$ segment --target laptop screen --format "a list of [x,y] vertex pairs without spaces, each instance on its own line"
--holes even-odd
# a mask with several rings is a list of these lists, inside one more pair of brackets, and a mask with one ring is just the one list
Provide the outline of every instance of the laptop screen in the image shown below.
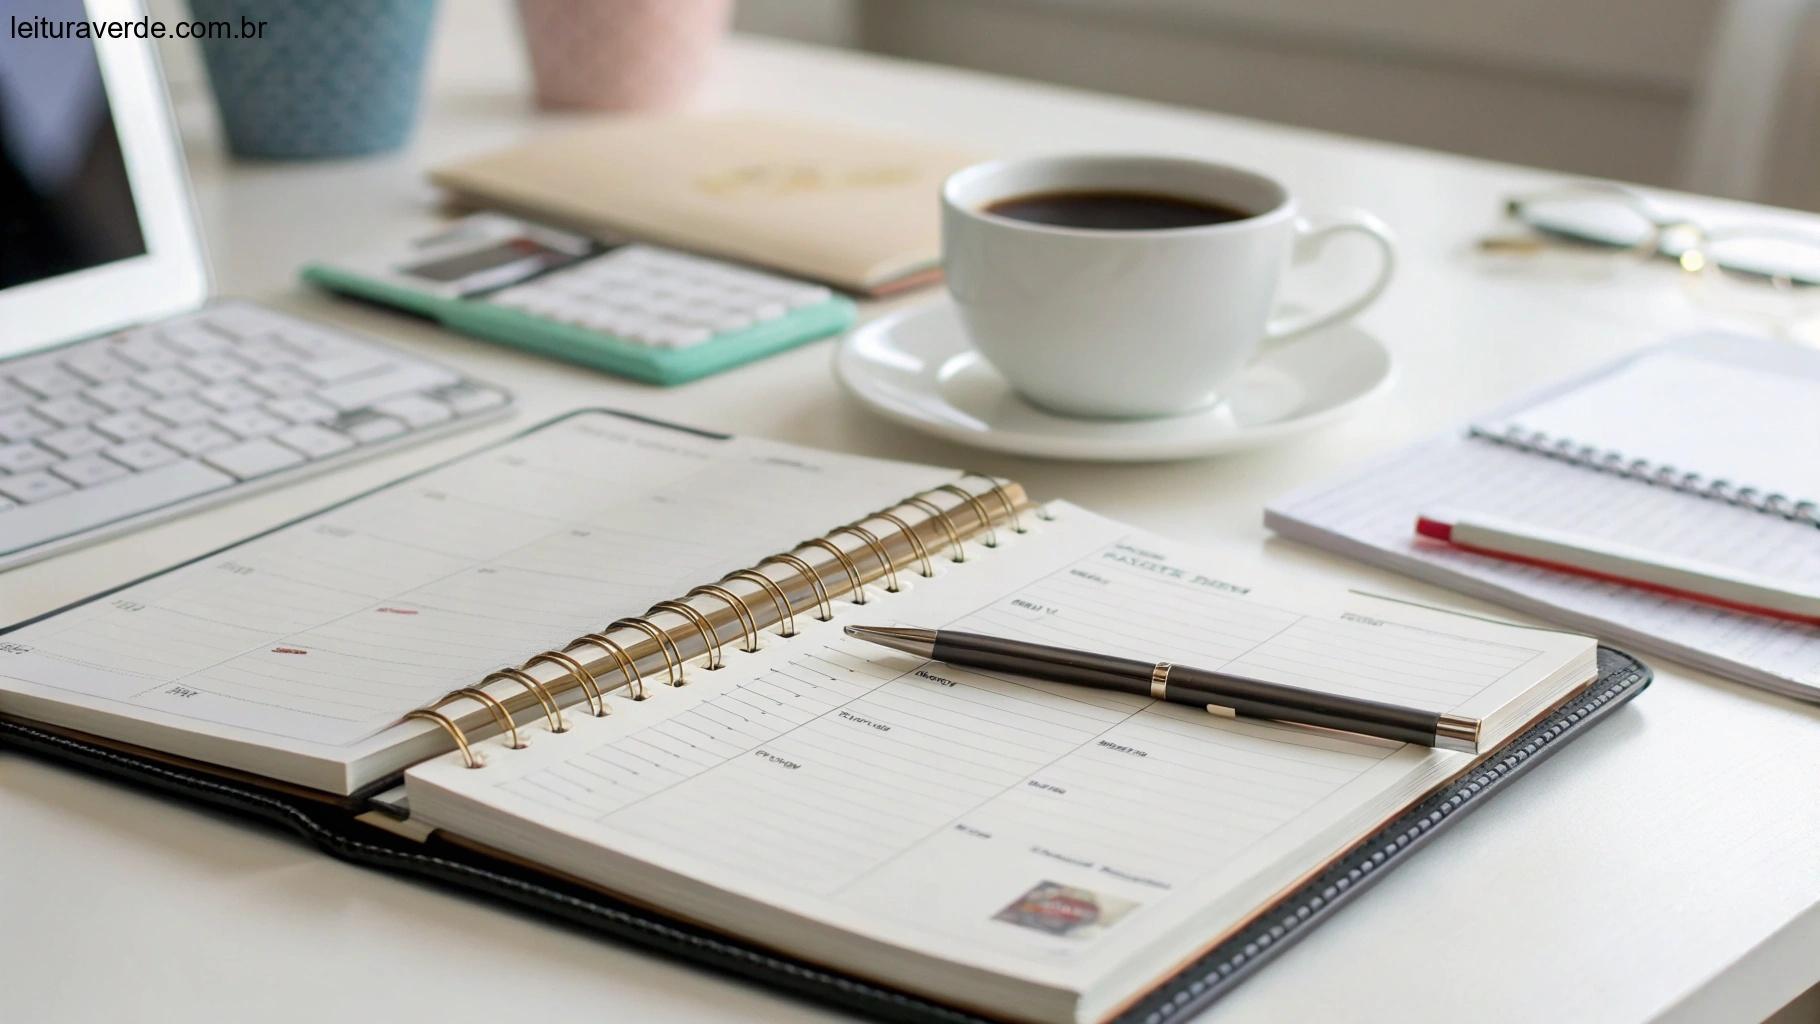
[[[146,246],[92,40],[82,39],[21,39],[0,31],[0,290],[145,254]],[[87,17],[81,0],[0,0],[0,23],[6,14],[41,14],[55,21]]]

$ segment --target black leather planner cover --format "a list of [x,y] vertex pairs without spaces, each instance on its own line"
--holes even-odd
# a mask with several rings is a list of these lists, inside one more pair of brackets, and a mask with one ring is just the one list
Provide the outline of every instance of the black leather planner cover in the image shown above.
[[[344,808],[101,746],[0,717],[0,744],[235,812],[287,829],[336,857],[522,907],[534,915],[559,917],[621,942],[878,1019],[935,1024],[973,1024],[984,1017],[784,956],[610,897],[592,889],[434,837],[421,844],[363,822]],[[1643,690],[1652,678],[1649,668],[1623,652],[1601,647],[1597,681],[1457,780],[1362,841],[1323,873],[1278,902],[1244,930],[1197,959],[1118,1015],[1117,1024],[1168,1024],[1188,1018],[1221,997],[1462,817]]]

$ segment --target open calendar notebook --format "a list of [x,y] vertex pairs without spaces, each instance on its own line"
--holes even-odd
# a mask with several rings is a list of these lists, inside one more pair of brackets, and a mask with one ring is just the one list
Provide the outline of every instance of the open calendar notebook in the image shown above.
[[1482,718],[1491,751],[1586,687],[1595,674],[1593,641],[1297,582],[1239,558],[1217,558],[1061,503],[1034,507],[1015,484],[940,469],[840,456],[586,412],[9,632],[0,659],[0,714],[345,797],[405,778],[382,798],[416,829],[577,880],[753,945],[1003,1019],[1088,1022],[1108,1017],[1482,758],[1326,731],[1213,716],[1171,704],[925,662],[843,637],[844,623],[953,626],[1215,668]]

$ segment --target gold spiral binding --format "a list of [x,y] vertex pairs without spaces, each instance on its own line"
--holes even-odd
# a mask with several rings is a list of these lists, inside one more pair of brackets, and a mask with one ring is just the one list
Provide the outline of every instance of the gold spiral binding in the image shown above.
[[709,620],[698,610],[682,601],[670,600],[656,603],[646,614],[649,615],[663,609],[681,615],[694,625],[702,637],[707,655],[705,666],[710,671],[718,670],[724,667],[722,648],[717,631]]
[[483,767],[484,762],[480,761],[473,752],[464,733],[451,719],[437,711],[425,708],[419,708],[405,713],[401,719],[420,719],[434,722],[443,728],[455,742],[462,756],[466,767],[472,769]]
[[722,583],[738,579],[758,583],[769,595],[779,614],[780,636],[790,638],[797,635],[791,606],[781,587],[774,580],[755,569],[742,569],[724,576]]
[[998,543],[996,531],[991,517],[978,496],[969,491],[954,484],[945,484],[934,489],[941,491],[951,493],[964,499],[971,507],[985,531],[986,536],[982,543],[986,548],[995,548]]
[[900,591],[896,570],[881,541],[877,535],[857,524],[848,524],[832,530],[830,535],[849,534],[857,537],[863,541],[880,564],[887,591],[894,594]]
[[853,604],[862,605],[867,604],[867,597],[863,588],[863,578],[857,567],[848,554],[826,537],[818,537],[806,541],[798,547],[814,547],[832,553],[845,571],[850,581]]
[[[843,534],[859,539],[877,562],[887,591],[901,590],[899,572],[885,538],[865,525],[870,519],[888,523],[903,536],[924,577],[935,576],[933,556],[920,531],[936,523],[950,542],[953,562],[967,561],[964,537],[979,534],[984,547],[998,547],[997,521],[984,502],[994,499],[1005,514],[1004,524],[1017,533],[1027,532],[1018,504],[1011,499],[1006,482],[972,471],[962,475],[991,483],[990,498],[953,483],[940,485],[776,555],[687,592],[682,599],[657,602],[645,615],[618,619],[601,630],[575,638],[564,649],[539,652],[521,665],[490,672],[478,684],[453,690],[431,705],[405,713],[401,718],[432,721],[453,739],[467,768],[482,768],[486,762],[455,718],[440,710],[459,699],[481,703],[514,749],[527,746],[508,705],[483,689],[496,680],[511,680],[533,694],[555,733],[569,730],[556,696],[559,680],[546,685],[528,671],[542,662],[557,665],[583,692],[596,718],[613,713],[595,667],[570,653],[587,646],[612,655],[634,701],[649,697],[647,682],[629,648],[606,635],[619,627],[634,629],[652,641],[664,662],[667,684],[674,687],[686,684],[685,662],[676,639],[649,618],[664,610],[684,618],[703,638],[707,669],[725,667],[725,646],[711,617],[689,603],[689,598],[704,594],[726,604],[738,622],[747,652],[759,650],[763,627],[752,601],[723,585],[737,579],[759,586],[774,604],[780,636],[791,637],[798,634],[789,590],[761,569],[772,562],[783,564],[810,586],[820,621],[833,619],[833,602],[823,574],[795,551],[814,547],[834,557],[846,575],[854,604],[866,604],[865,579],[852,553],[833,540]],[[953,495],[968,507],[977,521],[963,532],[951,513],[928,498],[937,491]],[[906,506],[927,514],[927,522],[913,525],[895,511]],[[1035,516],[1046,522],[1054,518],[1037,506]]]
[[956,563],[966,562],[965,550],[959,533],[946,511],[919,495],[908,498],[902,504],[918,508],[930,516],[932,520],[939,520],[948,536],[953,549],[951,560]]
[[512,749],[522,749],[527,745],[521,741],[514,721],[509,711],[497,698],[476,687],[469,686],[453,690],[428,710],[438,710],[450,702],[464,698],[476,700],[486,706],[496,723],[509,737],[508,746]]
[[665,632],[659,629],[642,617],[630,617],[616,620],[608,625],[607,632],[622,625],[639,630],[656,642],[666,664],[668,685],[678,687],[686,684],[680,654]]
[[700,594],[716,598],[727,604],[733,611],[740,623],[745,643],[741,650],[748,653],[756,652],[759,648],[759,633],[756,620],[745,600],[726,588],[717,584],[708,584],[693,588],[684,598]]
[[904,520],[888,510],[875,513],[868,518],[880,519],[893,524],[908,540],[921,566],[920,575],[927,579],[934,576],[933,565],[926,548],[914,529]]
[[760,567],[771,562],[780,562],[789,566],[799,575],[808,581],[816,597],[818,608],[822,613],[815,617],[820,621],[829,621],[833,616],[832,604],[822,583],[820,576],[809,563],[794,554],[788,553],[781,553],[767,558],[758,563]]
[[1004,482],[983,473],[969,471],[963,473],[963,478],[971,477],[984,480],[993,485],[989,493],[997,498],[1007,514],[1007,520],[1015,533],[1022,534],[1029,531],[1022,523],[1018,510],[1004,490]]
[[583,646],[593,646],[612,654],[615,658],[625,678],[628,691],[632,693],[634,701],[644,701],[648,696],[642,677],[629,655],[621,645],[600,633],[589,633],[575,639],[564,650],[571,651]]
[[547,689],[527,672],[519,668],[507,667],[496,671],[484,677],[478,685],[484,687],[493,681],[499,679],[507,679],[525,687],[539,702],[554,733],[568,732],[568,724],[562,717],[554,699]]
[[551,650],[542,652],[526,660],[522,667],[527,670],[536,664],[547,662],[555,664],[564,669],[566,673],[575,679],[587,698],[594,717],[608,717],[612,710],[606,703],[592,672],[577,659],[564,652]]

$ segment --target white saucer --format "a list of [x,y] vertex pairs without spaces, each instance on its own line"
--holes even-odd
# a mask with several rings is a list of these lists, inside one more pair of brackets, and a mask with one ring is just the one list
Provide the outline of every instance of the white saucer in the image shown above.
[[943,299],[869,322],[844,337],[836,353],[834,370],[847,390],[881,415],[926,433],[981,448],[1042,457],[1100,461],[1154,461],[1204,456],[1262,446],[1338,420],[1391,383],[1393,358],[1381,342],[1353,323],[1335,325],[1262,352],[1233,389],[1235,398],[1204,411],[1159,419],[1129,421],[1068,418],[1038,409],[1013,392],[999,373],[970,347],[951,301]]

